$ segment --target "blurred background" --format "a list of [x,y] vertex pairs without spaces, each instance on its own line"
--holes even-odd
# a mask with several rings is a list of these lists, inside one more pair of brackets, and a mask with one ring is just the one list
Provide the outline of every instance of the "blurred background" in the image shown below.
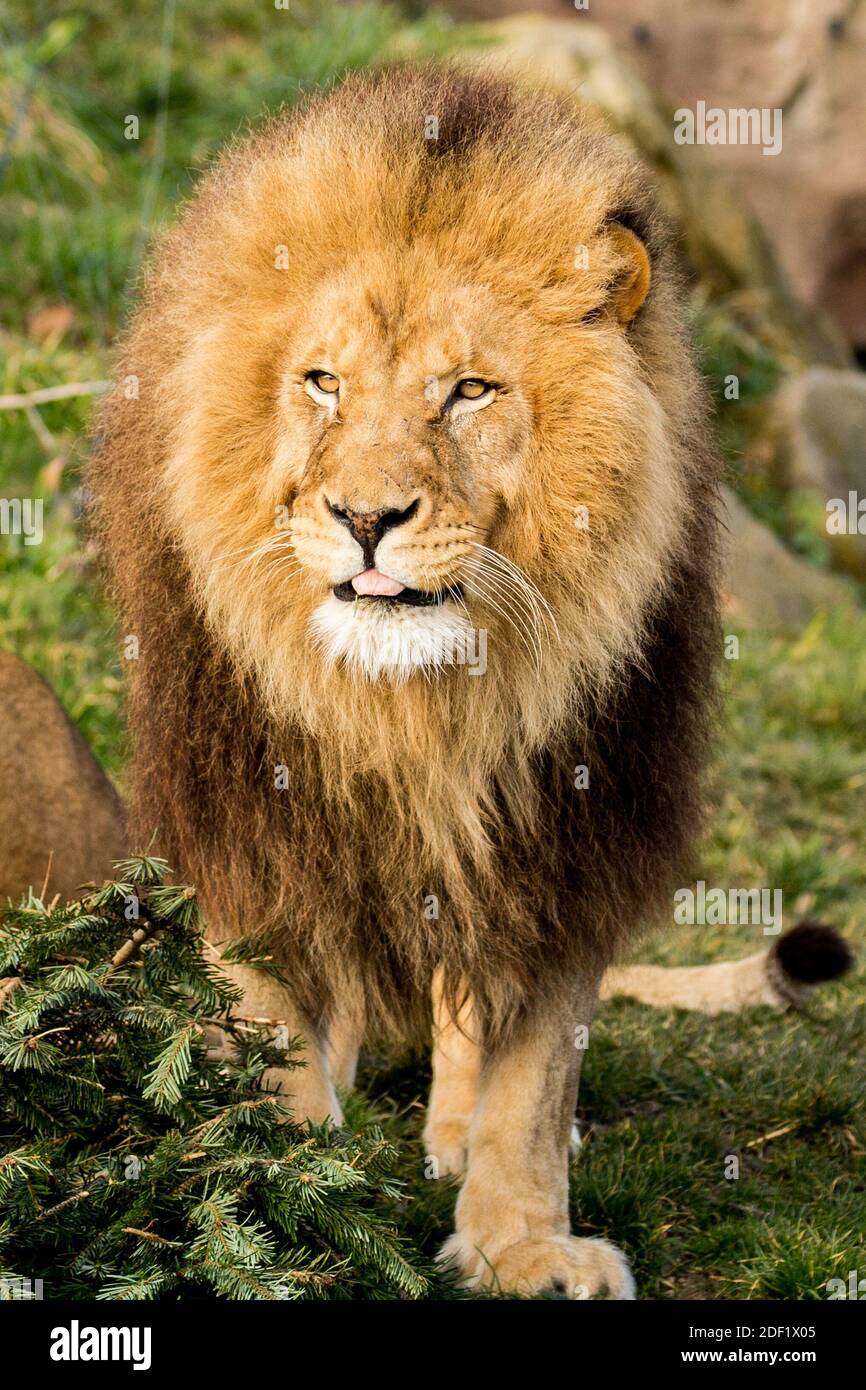
[[[596,106],[651,167],[665,208],[679,230],[694,329],[728,471],[725,634],[731,636],[711,827],[693,868],[708,884],[782,888],[788,926],[803,915],[833,922],[856,944],[866,942],[866,503],[859,533],[855,505],[866,496],[866,200],[862,138],[866,125],[866,5],[859,0],[639,0],[592,0],[584,8],[559,0],[460,0],[438,7],[298,0],[141,0],[133,7],[106,0],[3,0],[0,4],[0,496],[44,500],[44,540],[0,535],[0,640],[42,672],[121,789],[125,756],[121,674],[112,615],[100,593],[79,513],[93,395],[111,371],[112,343],[134,298],[137,274],[148,243],[228,136],[262,114],[352,70],[407,57],[444,56],[502,66]],[[575,1177],[577,1214],[638,1248],[638,1275],[651,1295],[681,1297],[817,1297],[825,1279],[866,1262],[863,1104],[864,996],[862,972],[823,1001],[821,1026],[799,1017],[707,1021],[617,1005],[606,1011],[581,1098],[593,1141]],[[707,107],[781,109],[782,151],[766,156],[758,144],[680,145],[674,141],[674,111]],[[368,1106],[411,1148],[416,1140],[424,1062],[370,1057],[361,1107]],[[644,958],[674,963],[718,958],[766,945],[747,927],[685,927],[652,944]],[[415,1238],[429,1245],[447,1223],[447,1194],[432,1195],[412,1170]],[[854,496],[854,522],[841,535],[827,532],[827,503]],[[735,1198],[718,1174],[729,1148],[747,1158]],[[83,392],[45,401],[40,392],[85,386]]]

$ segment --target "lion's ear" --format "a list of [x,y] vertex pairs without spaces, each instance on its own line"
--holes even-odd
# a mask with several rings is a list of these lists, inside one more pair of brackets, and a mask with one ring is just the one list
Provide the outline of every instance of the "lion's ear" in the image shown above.
[[611,301],[618,320],[624,324],[630,323],[645,301],[650,289],[652,275],[649,256],[643,241],[632,231],[620,223],[612,223],[608,234],[622,260],[622,268],[612,288]]

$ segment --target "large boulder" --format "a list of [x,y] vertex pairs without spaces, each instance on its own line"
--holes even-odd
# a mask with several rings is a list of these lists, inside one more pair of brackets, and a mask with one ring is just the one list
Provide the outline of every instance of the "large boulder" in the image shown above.
[[[824,521],[833,566],[866,579],[866,374],[815,366],[793,377],[779,394],[775,407],[775,426],[780,479],[788,490],[811,493],[819,505],[815,511]],[[860,501],[864,504],[862,514],[858,509]]]
[[765,108],[783,111],[783,143],[779,154],[766,158],[755,145],[736,143],[712,147],[713,166],[733,175],[746,200],[758,215],[798,296],[811,308],[829,313],[853,348],[866,349],[866,196],[863,177],[863,131],[866,124],[866,82],[864,78],[866,7],[833,0],[764,0],[758,5],[739,0],[607,0],[587,11],[614,41],[620,54],[653,89],[677,107],[694,109],[698,101],[720,109]]
[[756,519],[735,493],[725,487],[723,520],[725,525],[723,588],[724,612],[728,618],[770,630],[799,630],[815,613],[853,604],[853,599],[846,581],[823,572],[795,554],[770,530]]

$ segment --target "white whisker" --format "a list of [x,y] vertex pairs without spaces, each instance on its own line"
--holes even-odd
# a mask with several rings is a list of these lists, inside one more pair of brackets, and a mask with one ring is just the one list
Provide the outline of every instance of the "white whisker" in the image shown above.
[[550,641],[549,625],[559,641],[559,633],[555,618],[546,600],[531,580],[515,565],[499,553],[486,546],[476,543],[479,554],[475,559],[482,564],[488,581],[492,583],[494,575],[524,611],[530,610],[533,629],[538,639],[543,636],[546,641]]
[[544,596],[533,581],[513,562],[496,550],[481,543],[474,542],[475,549],[481,552],[493,567],[508,573],[532,601],[540,606],[546,620],[550,622],[557,637],[560,637],[554,614]]
[[526,634],[525,624],[519,617],[515,618],[514,610],[508,611],[502,606],[502,596],[488,590],[476,572],[471,577],[465,579],[466,588],[472,593],[481,598],[514,629],[525,648],[528,655],[538,667],[540,654],[537,646],[531,646]]
[[514,614],[520,621],[520,629],[530,636],[533,645],[535,665],[540,669],[543,657],[541,642],[539,637],[540,617],[536,606],[531,605],[526,597],[511,581],[511,577],[488,568],[482,560],[472,557],[465,563],[476,584],[482,584],[490,599],[507,605],[510,613]]
[[487,564],[483,558],[471,557],[465,563],[473,573],[483,575],[486,581],[500,596],[509,598],[534,627],[539,626],[539,609],[521,589],[515,585],[510,574],[495,569]]
[[283,554],[294,555],[294,543],[292,538],[282,533],[278,533],[263,542],[253,542],[251,546],[241,547],[238,551],[230,552],[226,559],[227,563],[223,562],[218,568],[227,569],[243,568],[270,556]]

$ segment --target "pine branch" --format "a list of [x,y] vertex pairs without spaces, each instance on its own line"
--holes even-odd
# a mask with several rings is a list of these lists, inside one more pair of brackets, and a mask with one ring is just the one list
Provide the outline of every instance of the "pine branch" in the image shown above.
[[[272,1022],[230,1013],[240,994],[206,954],[195,892],[167,883],[168,866],[147,856],[116,865],[117,879],[89,891],[83,902],[47,908],[35,900],[0,912],[0,1235],[5,1268],[43,1279],[46,1297],[118,1299],[197,1297],[244,1299],[417,1296],[426,1288],[426,1272],[396,1233],[393,1216],[400,1188],[393,1178],[394,1152],[376,1130],[353,1135],[323,1127],[300,1128],[260,1086],[267,1067],[288,1062],[269,1040]],[[213,1022],[230,1032],[235,1051],[217,1061],[208,1055],[204,1029]],[[131,936],[128,914],[131,901],[137,911]],[[304,1064],[290,1052],[288,1064]]]
[[[90,1188],[86,1188],[68,1197],[54,1206],[38,1214],[34,1219],[34,1223],[41,1223],[57,1217],[57,1215],[69,1209],[90,1198],[92,1194]],[[96,1175],[96,1179],[108,1179],[109,1173],[104,1170]]]

